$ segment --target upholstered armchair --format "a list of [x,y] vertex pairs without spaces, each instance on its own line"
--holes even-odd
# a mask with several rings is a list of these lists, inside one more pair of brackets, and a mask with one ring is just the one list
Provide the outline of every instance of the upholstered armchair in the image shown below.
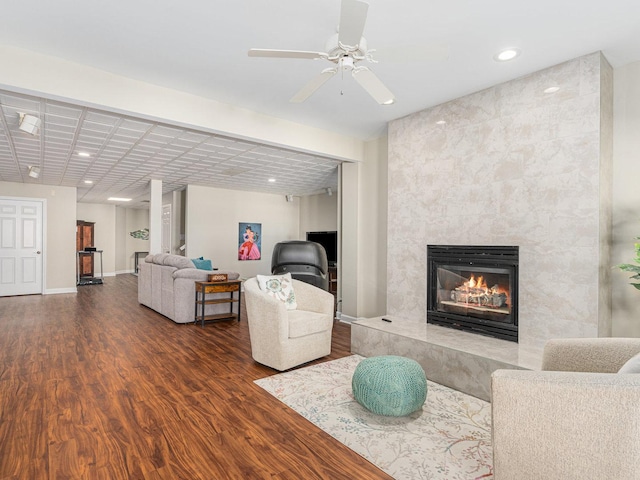
[[257,362],[280,371],[285,370],[330,354],[331,350],[331,339],[334,316],[334,297],[326,291],[298,280],[292,279],[297,308],[289,311],[283,302],[271,296],[260,288],[256,277],[244,281],[244,292],[250,337],[252,356]]
[[492,376],[492,418],[495,480],[564,479],[640,479],[640,373],[616,373],[626,362],[640,352],[640,338],[551,339],[545,346],[541,371],[509,370],[496,370]]

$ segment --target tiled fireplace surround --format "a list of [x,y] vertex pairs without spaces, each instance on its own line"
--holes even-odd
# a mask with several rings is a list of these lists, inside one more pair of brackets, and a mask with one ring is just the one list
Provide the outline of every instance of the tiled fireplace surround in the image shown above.
[[[377,318],[356,321],[352,328],[352,351],[365,355],[396,354],[417,358],[431,379],[488,400],[490,372],[498,368],[539,368],[541,348],[549,338],[610,336],[611,332],[610,273],[613,72],[601,53],[594,53],[390,122],[389,131],[388,188],[388,259],[387,312],[392,324]],[[426,245],[516,245],[520,246],[519,343],[507,342],[426,324]],[[561,87],[556,93],[543,93],[551,85]]]

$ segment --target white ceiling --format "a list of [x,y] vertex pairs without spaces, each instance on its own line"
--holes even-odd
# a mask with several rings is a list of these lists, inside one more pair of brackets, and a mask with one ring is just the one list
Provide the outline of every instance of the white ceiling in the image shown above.
[[[147,208],[149,198],[149,181],[153,178],[162,180],[163,193],[182,189],[189,184],[231,189],[298,195],[320,193],[327,188],[337,189],[339,161],[333,159],[187,129],[60,102],[0,91],[0,180],[6,181],[78,187],[78,202],[105,203],[109,197],[130,198],[131,202],[112,202],[118,205]],[[19,131],[19,113],[33,114],[42,119],[39,135],[35,136]],[[41,167],[40,177],[35,179],[28,176],[29,165]],[[79,152],[89,153],[89,157],[78,156]]]
[[[640,3],[636,0],[603,0],[471,1],[436,2],[429,0],[397,2],[371,0],[364,35],[380,62],[368,65],[396,96],[395,105],[379,106],[348,76],[336,75],[303,104],[288,103],[291,96],[329,64],[319,60],[248,58],[249,48],[264,48],[324,51],[327,39],[335,33],[340,11],[340,0],[190,0],[179,2],[168,0],[29,1],[3,3],[0,43],[51,55],[157,85],[180,90],[288,120],[368,140],[382,133],[390,120],[601,49],[614,68],[640,60]],[[3,92],[0,128],[0,180],[25,181],[25,165],[39,162],[49,183],[79,186],[79,201],[98,201],[107,193],[120,196],[142,192],[154,172],[162,171],[169,189],[191,183],[283,193],[305,194],[336,183],[336,161],[219,137],[91,109]],[[17,132],[15,111],[23,101],[40,112],[52,111],[52,119],[44,122],[44,139],[27,138]],[[496,63],[492,56],[505,47],[518,47],[523,53],[512,62]],[[73,153],[80,148],[93,148],[97,156],[83,161]],[[264,177],[285,175],[276,184],[264,186]],[[88,190],[81,182],[90,175],[96,183]],[[234,176],[222,174],[226,171],[251,170]],[[447,58],[432,54],[445,50]]]

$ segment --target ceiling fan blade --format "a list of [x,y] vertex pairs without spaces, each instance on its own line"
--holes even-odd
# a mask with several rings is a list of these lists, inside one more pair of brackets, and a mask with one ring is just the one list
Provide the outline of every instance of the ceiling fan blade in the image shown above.
[[299,103],[303,102],[310,96],[326,82],[337,73],[337,68],[329,68],[322,71],[319,75],[315,77],[310,81],[297,93],[290,100],[291,103]]
[[254,57],[286,58],[313,59],[327,58],[327,54],[323,52],[302,51],[286,50],[262,49],[250,49],[247,56]]
[[368,9],[368,4],[358,0],[342,0],[340,19],[338,30],[338,42],[344,45],[354,47],[359,44],[364,30]]
[[352,70],[352,75],[357,82],[380,104],[384,105],[388,105],[395,102],[395,98],[393,94],[378,78],[372,71],[365,67],[359,67]]

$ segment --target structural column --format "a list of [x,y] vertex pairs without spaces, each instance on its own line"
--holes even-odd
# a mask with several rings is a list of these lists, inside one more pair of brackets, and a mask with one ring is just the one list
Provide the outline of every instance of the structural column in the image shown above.
[[149,225],[150,235],[149,252],[152,254],[161,253],[162,233],[162,180],[150,180],[150,197],[149,220]]

